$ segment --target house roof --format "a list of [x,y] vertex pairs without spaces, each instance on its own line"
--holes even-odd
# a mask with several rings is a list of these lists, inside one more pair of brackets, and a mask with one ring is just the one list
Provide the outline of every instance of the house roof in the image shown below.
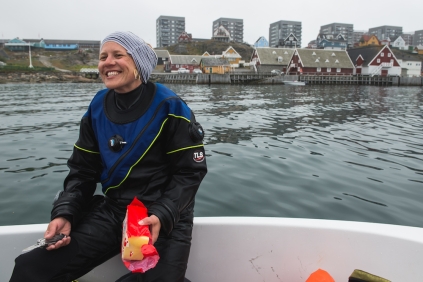
[[335,68],[354,68],[354,65],[351,60],[348,54],[345,50],[335,50],[313,49],[297,49],[298,54],[301,61],[304,67],[312,67]]
[[222,25],[220,26],[214,30],[213,34],[213,38],[229,38],[229,41],[233,40],[232,39],[230,32]]
[[291,32],[288,36],[285,37],[285,41],[288,41],[290,37],[293,37],[295,41],[298,41],[297,37]]
[[195,65],[199,65],[201,60],[204,57],[197,55],[169,55],[170,60],[172,64],[178,64]]
[[[275,48],[263,47],[261,48],[259,47],[254,50],[257,52],[257,55],[261,65],[282,65],[280,66],[288,65],[291,59],[295,49],[289,48]],[[282,61],[278,60],[279,57],[282,57]]]
[[265,37],[264,36],[260,36],[256,41],[255,43],[257,43],[262,40],[266,40],[267,41]]
[[382,45],[384,46],[368,46],[357,48],[348,49],[347,51],[352,61],[355,62],[360,55],[361,55],[364,61],[363,64],[369,64],[386,45]]
[[345,36],[344,36],[340,33],[336,35],[332,34],[319,33],[318,38],[330,40],[334,41],[335,40],[341,41],[339,40],[345,41]]
[[9,40],[8,43],[26,43],[26,42],[18,38],[16,38]]
[[[222,56],[229,58],[241,58],[241,57],[237,51],[231,46],[229,46],[226,50],[222,52]],[[233,50],[233,53],[228,52],[231,50]]]
[[397,59],[404,61],[416,61],[423,62],[422,57],[415,53],[405,52],[407,51],[400,50],[393,48],[392,47],[392,51]]
[[400,36],[403,41],[403,38],[399,35],[397,36],[395,36],[389,39],[393,42],[400,38]]
[[229,61],[225,58],[207,57],[203,57],[201,60],[203,66],[230,66],[230,65]]
[[170,56],[169,52],[167,51],[169,50],[154,50],[157,56],[157,57],[162,58],[169,58]]

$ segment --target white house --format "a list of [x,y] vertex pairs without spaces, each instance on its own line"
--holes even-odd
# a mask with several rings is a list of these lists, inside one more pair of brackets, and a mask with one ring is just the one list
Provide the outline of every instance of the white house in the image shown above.
[[398,61],[401,67],[401,76],[410,77],[420,77],[421,75],[422,65],[422,61],[421,57],[418,56],[420,55],[393,49],[395,50],[393,50]]
[[421,77],[422,61],[410,60],[406,60],[398,59],[399,64],[400,62],[401,68],[401,76],[414,77]]
[[391,46],[392,47],[397,48],[401,50],[404,50],[408,48],[408,46],[406,46],[406,43],[404,39],[400,36],[399,35],[396,39],[392,40],[390,44]]

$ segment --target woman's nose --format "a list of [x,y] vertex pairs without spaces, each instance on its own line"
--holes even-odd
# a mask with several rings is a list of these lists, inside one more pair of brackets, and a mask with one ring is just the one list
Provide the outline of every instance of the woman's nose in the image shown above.
[[106,64],[114,64],[115,62],[114,58],[112,57],[114,56],[108,56],[104,62]]

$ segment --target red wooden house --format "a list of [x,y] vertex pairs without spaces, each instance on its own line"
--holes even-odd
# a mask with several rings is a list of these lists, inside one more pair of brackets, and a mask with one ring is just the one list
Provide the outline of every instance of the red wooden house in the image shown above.
[[369,46],[358,48],[348,49],[347,51],[351,59],[354,63],[356,68],[356,74],[361,75],[368,75],[372,76],[376,75],[385,76],[397,76],[401,75],[401,68],[400,64],[392,51],[387,44],[382,46]]
[[353,75],[354,71],[354,66],[348,54],[345,50],[308,49],[296,49],[288,65],[286,73],[289,74],[297,74],[320,75]]
[[202,56],[194,55],[170,55],[169,63],[165,65],[165,70],[168,72],[177,72],[179,68],[186,68],[191,73],[192,73],[194,69],[199,69],[200,67],[200,62],[202,58]]

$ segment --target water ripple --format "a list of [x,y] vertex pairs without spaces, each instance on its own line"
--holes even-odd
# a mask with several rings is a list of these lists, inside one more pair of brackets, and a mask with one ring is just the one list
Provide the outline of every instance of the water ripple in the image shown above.
[[[200,188],[196,200],[196,216],[263,216],[320,218],[388,223],[423,227],[423,185],[423,97],[422,88],[415,87],[329,86],[294,87],[275,85],[251,86],[203,85],[168,85],[189,104],[205,131],[206,153],[209,171]],[[0,162],[0,212],[5,215],[0,221],[0,225],[45,222],[50,210],[52,198],[61,187],[68,170],[66,164],[78,135],[79,122],[94,94],[104,86],[100,84],[38,84],[6,85],[0,85],[0,128],[2,155]],[[35,204],[39,213],[30,213]]]

